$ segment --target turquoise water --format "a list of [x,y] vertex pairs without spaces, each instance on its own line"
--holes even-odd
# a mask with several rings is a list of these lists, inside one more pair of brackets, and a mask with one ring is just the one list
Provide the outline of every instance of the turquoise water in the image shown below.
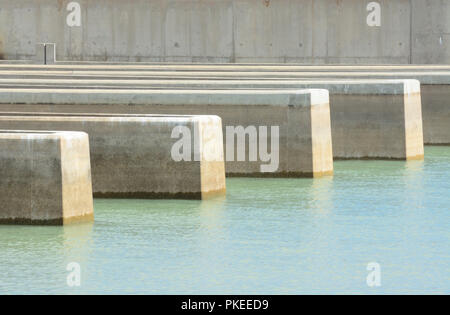
[[[0,227],[0,293],[65,293],[238,294],[365,293],[450,293],[450,147],[427,147],[425,161],[398,162],[390,161],[340,161],[335,163],[335,176],[321,179],[229,179],[227,199],[204,202],[191,201],[95,200],[96,223],[65,227]],[[381,267],[381,286],[372,288],[367,285],[367,263],[378,262]],[[81,287],[68,287],[66,265],[71,262],[77,262],[81,268]]]

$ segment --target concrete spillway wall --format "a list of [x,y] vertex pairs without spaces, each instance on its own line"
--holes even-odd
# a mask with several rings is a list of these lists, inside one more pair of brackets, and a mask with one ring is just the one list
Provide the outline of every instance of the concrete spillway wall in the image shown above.
[[76,222],[93,220],[93,204],[89,144],[88,135],[82,132],[20,131],[10,131],[0,130],[0,224],[31,224],[62,225]]
[[52,42],[57,44],[56,56],[58,60],[137,61],[170,62],[280,62],[333,63],[445,63],[450,62],[450,31],[447,21],[450,15],[450,1],[398,0],[394,1],[344,0],[339,1],[321,0],[171,0],[135,0],[131,1],[113,0],[39,0],[0,0],[0,57],[4,59],[32,59],[36,53],[36,42]]

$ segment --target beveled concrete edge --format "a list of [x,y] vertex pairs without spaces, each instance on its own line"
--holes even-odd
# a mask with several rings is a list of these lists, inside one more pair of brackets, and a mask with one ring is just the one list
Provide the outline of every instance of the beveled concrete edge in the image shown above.
[[10,138],[8,137],[20,139],[25,138],[30,139],[30,137],[37,138],[44,138],[49,136],[62,137],[66,137],[70,136],[72,137],[76,136],[79,137],[83,137],[87,136],[87,133],[80,131],[62,131],[28,130],[6,130],[0,129],[0,137],[5,138]]

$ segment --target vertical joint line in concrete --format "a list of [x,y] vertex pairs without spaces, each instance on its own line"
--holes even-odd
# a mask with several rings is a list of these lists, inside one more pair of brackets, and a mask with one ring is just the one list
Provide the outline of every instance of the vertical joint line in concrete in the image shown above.
[[236,26],[235,15],[235,6],[234,2],[231,2],[231,6],[232,22],[232,44],[231,61],[232,63],[236,63],[236,44],[235,40],[236,40],[235,30]]
[[413,26],[413,1],[411,0],[409,1],[410,5],[410,42],[409,49],[410,47],[409,58],[409,64],[412,64],[413,58],[412,53],[413,55],[413,32],[412,34]]

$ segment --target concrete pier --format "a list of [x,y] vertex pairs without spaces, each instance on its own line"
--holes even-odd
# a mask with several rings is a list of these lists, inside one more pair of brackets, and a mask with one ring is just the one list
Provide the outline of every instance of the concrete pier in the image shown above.
[[[175,116],[141,115],[109,115],[29,114],[0,114],[0,129],[15,129],[19,128],[33,130],[57,130],[61,129],[83,131],[89,134],[91,151],[93,190],[95,197],[204,199],[226,193],[221,120],[216,116]],[[177,139],[172,139],[172,134],[175,127],[184,127],[193,133],[187,136],[192,154],[188,160],[179,161],[172,154],[172,148]]]
[[[333,174],[333,165],[328,91],[323,90],[259,91],[182,91],[104,90],[28,90],[0,90],[0,111],[31,112],[99,113],[129,113],[142,114],[151,113],[162,114],[217,115],[222,118],[224,140],[234,140],[234,144],[227,144],[227,153],[234,149],[234,160],[227,159],[226,170],[228,175],[253,176],[288,177],[319,176]],[[253,133],[257,130],[257,138],[248,138],[250,143],[245,143],[245,161],[238,157],[240,135],[227,134],[227,127],[233,128],[237,134],[242,126],[246,132]],[[265,137],[267,141],[267,153],[273,153],[273,159],[265,161],[261,154],[261,143]],[[257,150],[256,158],[248,152],[253,149]],[[263,171],[268,164],[275,168],[268,171]],[[280,147],[272,152],[272,143]],[[278,132],[278,136],[271,137],[272,132]]]
[[[236,121],[239,112],[217,110],[188,105],[196,102],[192,97],[194,92],[188,89],[223,89],[228,91],[211,92],[221,103],[224,95],[229,92],[233,105],[246,105],[247,101],[243,97],[237,98],[235,89],[254,89],[258,91],[258,95],[261,105],[271,101],[265,99],[263,89],[288,89],[305,89],[312,88],[329,90],[331,106],[331,124],[333,140],[333,157],[347,159],[351,158],[414,159],[423,157],[423,137],[420,92],[420,85],[418,81],[410,80],[318,80],[311,81],[277,80],[124,80],[95,80],[50,82],[46,80],[23,82],[32,86],[42,84],[42,88],[50,86],[63,88],[70,85],[75,88],[86,88],[90,85],[101,88],[120,89],[128,88],[130,94],[136,86],[145,89],[164,89],[183,90],[183,93],[172,91],[142,91],[138,93],[149,93],[144,107],[114,106],[104,107],[95,105],[94,97],[89,106],[64,106],[64,92],[53,93],[52,98],[59,98],[54,106],[38,106],[22,105],[35,103],[46,104],[47,100],[34,99],[38,94],[21,95],[17,92],[13,95],[8,94],[15,89],[0,93],[0,111],[78,111],[103,112],[108,111],[119,112],[200,114],[211,113],[221,116],[227,124]],[[80,103],[79,91],[73,91],[72,104]],[[210,105],[215,104],[212,97]],[[89,90],[82,90],[88,94]],[[7,105],[12,102],[16,105]]]
[[94,217],[88,135],[82,132],[23,131],[10,131],[0,130],[0,224],[55,225],[62,225],[79,222],[92,221]]

